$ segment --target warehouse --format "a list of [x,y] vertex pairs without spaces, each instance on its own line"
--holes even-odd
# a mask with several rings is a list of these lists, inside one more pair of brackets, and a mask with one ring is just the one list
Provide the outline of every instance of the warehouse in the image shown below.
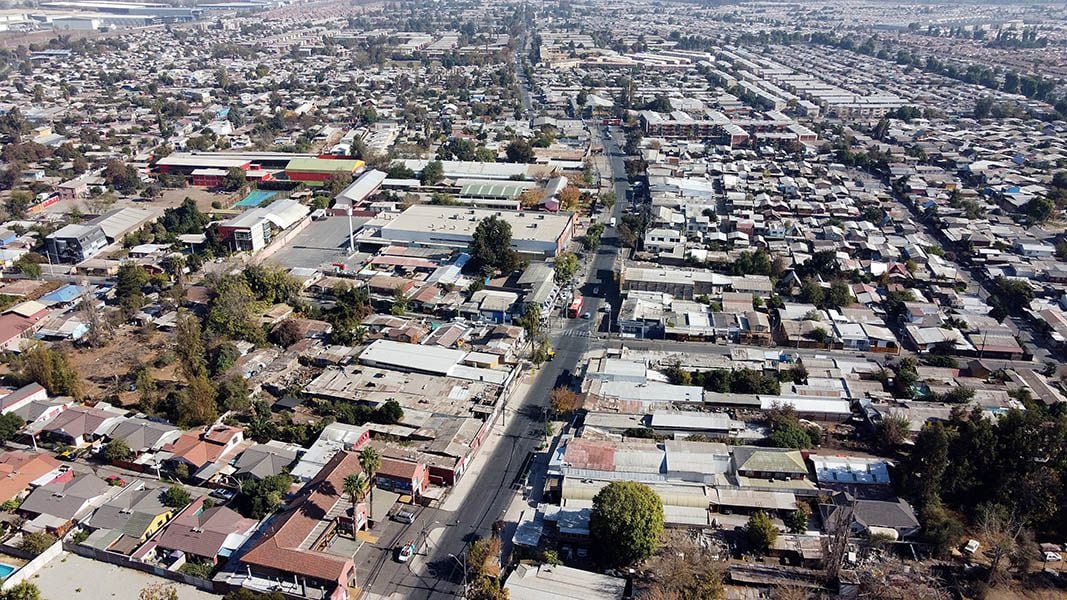
[[362,160],[339,159],[305,158],[297,158],[290,161],[285,168],[286,175],[291,181],[312,182],[322,182],[332,176],[337,175],[348,177],[352,177],[363,169],[365,164]]
[[380,238],[382,243],[393,242],[415,245],[458,248],[467,248],[479,223],[484,219],[495,216],[509,223],[512,233],[512,247],[521,254],[533,257],[553,257],[566,249],[572,239],[574,226],[572,213],[549,213],[496,210],[450,206],[424,205],[413,205],[397,216],[383,216],[368,222],[363,228],[364,240],[373,243],[370,237]]

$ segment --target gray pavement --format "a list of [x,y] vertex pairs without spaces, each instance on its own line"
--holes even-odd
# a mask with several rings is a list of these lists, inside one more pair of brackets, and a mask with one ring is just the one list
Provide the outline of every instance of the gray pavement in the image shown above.
[[[455,510],[424,509],[413,524],[383,523],[375,533],[381,536],[377,544],[367,545],[357,556],[357,577],[368,598],[402,597],[415,600],[454,598],[463,592],[463,569],[456,557],[463,557],[470,542],[491,534],[494,522],[503,518],[522,487],[525,469],[540,470],[539,461],[547,461],[547,454],[537,452],[544,435],[543,407],[547,406],[548,392],[559,384],[567,382],[594,338],[586,336],[564,335],[565,331],[591,325],[587,321],[564,319],[550,332],[550,340],[557,353],[554,360],[542,366],[508,403],[505,422],[493,447],[486,447],[477,459],[481,469],[471,472],[461,484],[471,489]],[[601,302],[618,298],[613,269],[619,249],[615,229],[609,227],[603,237],[603,250],[589,259],[588,273],[581,287],[588,295],[588,310],[595,314]],[[421,555],[408,563],[399,563],[393,558],[394,547],[411,539],[419,540]],[[599,217],[606,222],[612,216],[621,218],[627,184],[619,182],[615,185],[619,199],[612,211]],[[624,175],[622,161],[617,159],[609,163],[614,175]],[[600,288],[600,298],[589,294],[594,287]]]
[[[272,256],[266,261],[289,268],[296,267],[316,267],[345,261],[349,256],[349,231],[348,218],[344,216],[332,216],[321,220],[313,221],[288,244]],[[352,221],[353,229],[356,230],[369,219],[353,216]]]

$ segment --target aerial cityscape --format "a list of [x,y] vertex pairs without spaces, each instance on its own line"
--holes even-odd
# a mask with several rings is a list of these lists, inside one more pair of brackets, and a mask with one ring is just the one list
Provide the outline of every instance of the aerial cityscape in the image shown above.
[[831,600],[1047,600],[1067,598],[1067,3],[1060,2],[620,0],[222,1],[0,0],[0,600]]

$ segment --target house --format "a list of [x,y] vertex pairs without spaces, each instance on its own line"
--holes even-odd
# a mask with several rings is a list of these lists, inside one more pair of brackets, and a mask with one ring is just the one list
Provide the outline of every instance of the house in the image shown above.
[[254,531],[258,524],[255,519],[245,518],[230,508],[223,506],[204,508],[206,497],[201,497],[195,501],[173,520],[156,542],[153,549],[157,555],[166,552],[180,551],[186,554],[187,558],[195,558],[214,564],[226,559],[244,544]]
[[892,501],[868,500],[857,500],[846,492],[835,492],[831,498],[831,504],[820,505],[820,511],[829,530],[834,531],[841,519],[834,514],[838,511],[844,511],[844,515],[848,516],[848,525],[853,534],[885,535],[895,540],[908,538],[918,533],[921,528],[913,508],[903,498]]
[[162,504],[161,498],[164,488],[149,485],[142,481],[136,480],[125,485],[118,494],[108,499],[86,520],[80,524],[92,532],[83,543],[89,546],[129,556],[150,537],[160,530],[173,516],[175,510]]
[[205,481],[214,476],[223,465],[223,459],[234,452],[236,448],[244,439],[242,429],[223,425],[218,425],[199,430],[186,431],[176,440],[162,447],[161,458],[166,466],[173,470],[184,464],[193,478]]
[[37,331],[44,325],[44,320],[49,314],[49,309],[39,302],[30,300],[13,306],[0,314],[0,351],[20,352]]
[[621,600],[624,596],[627,585],[626,579],[572,568],[560,565],[520,563],[508,577],[504,586],[510,600],[542,600],[550,598],[554,600]]
[[145,452],[159,450],[164,446],[177,440],[182,434],[181,430],[171,425],[142,418],[130,418],[118,424],[108,435],[110,440],[120,440],[124,441],[133,454],[137,455]]
[[34,382],[15,390],[0,398],[0,412],[6,413],[14,411],[36,400],[48,400],[48,394],[44,387],[39,384]]
[[750,446],[738,446],[733,449],[734,469],[738,476],[755,479],[800,480],[807,478],[808,474],[808,468],[800,451],[777,448],[765,448]]
[[383,457],[375,478],[377,487],[412,496],[419,497],[429,485],[426,469],[426,465],[416,461],[387,457]]
[[61,473],[61,463],[50,455],[20,450],[10,450],[0,453],[0,503],[21,496],[28,488],[43,485],[50,482]]
[[353,529],[361,529],[366,523],[366,507],[364,502],[354,507],[349,497],[343,493],[345,476],[362,472],[357,453],[342,452],[335,455],[305,487],[299,496],[288,504],[288,509],[274,518],[270,527],[240,559],[248,574],[241,582],[242,587],[258,591],[277,591],[279,584],[286,596],[300,598],[310,597],[344,600],[350,597],[350,589],[356,586],[356,569],[350,552],[331,552],[341,534],[351,536]]
[[107,435],[120,423],[126,419],[124,411],[114,408],[109,403],[100,403],[93,407],[81,405],[74,405],[61,412],[53,419],[42,427],[41,431],[50,439],[73,446],[84,446],[95,440]]
[[96,508],[102,505],[110,498],[123,489],[111,486],[106,482],[93,474],[76,475],[73,471],[67,471],[57,479],[32,491],[19,507],[18,512],[29,520],[23,525],[23,531],[37,531],[46,530],[57,535],[65,534],[74,523],[86,517]]
[[267,477],[280,474],[291,465],[297,458],[300,447],[272,440],[264,444],[258,444],[248,448],[239,456],[234,464],[236,470],[233,476],[240,478],[263,479]]

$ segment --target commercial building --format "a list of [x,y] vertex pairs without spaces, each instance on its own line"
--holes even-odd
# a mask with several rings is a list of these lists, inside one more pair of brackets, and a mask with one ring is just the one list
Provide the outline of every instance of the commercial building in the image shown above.
[[291,181],[314,182],[321,182],[335,175],[351,177],[362,170],[365,164],[362,160],[340,159],[305,158],[297,158],[290,161],[285,168],[285,174]]
[[306,217],[310,211],[308,207],[294,200],[286,198],[275,201],[266,207],[249,210],[220,224],[218,230],[221,237],[229,242],[235,250],[255,252],[268,245],[273,238],[276,231],[283,231],[292,227]]
[[553,257],[565,250],[573,238],[574,230],[574,216],[570,213],[553,213],[496,210],[430,205],[414,205],[392,218],[385,216],[373,220],[364,225],[361,242],[373,242],[376,236],[383,243],[395,242],[418,246],[467,248],[479,223],[485,219],[494,216],[508,223],[511,228],[513,249],[522,254],[534,257]]
[[71,223],[46,237],[46,252],[51,262],[75,264],[96,256],[109,243],[103,230],[99,225],[77,224]]

